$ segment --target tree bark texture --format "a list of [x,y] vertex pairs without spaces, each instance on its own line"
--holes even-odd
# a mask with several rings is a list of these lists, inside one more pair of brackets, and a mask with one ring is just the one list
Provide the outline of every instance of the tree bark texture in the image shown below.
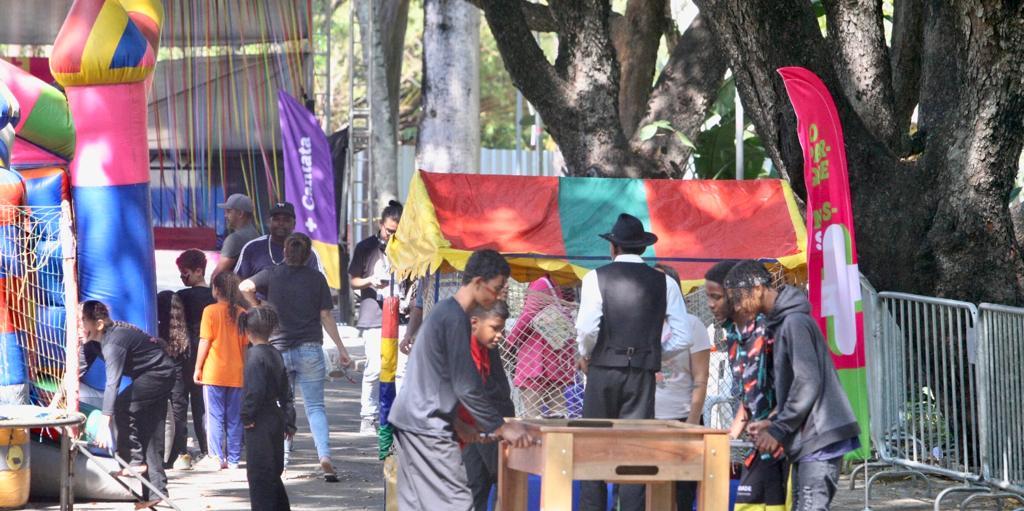
[[618,108],[623,133],[626,138],[631,137],[646,110],[655,71],[658,50],[662,34],[666,30],[668,21],[664,16],[664,8],[665,0],[633,0],[627,4],[623,28],[612,32],[614,46],[621,73]]
[[[659,120],[668,120],[674,129],[695,140],[711,106],[714,102],[729,64],[728,59],[722,57],[714,43],[713,36],[705,19],[698,15],[679,39],[650,96],[647,112],[637,125],[641,127]],[[672,177],[681,177],[692,151],[671,133],[662,133],[645,141],[633,136],[632,146],[639,154],[655,161],[662,173]]]
[[[385,11],[373,0],[354,0],[356,4],[356,13],[360,26],[365,60],[369,56],[368,64],[370,87],[370,96],[371,142],[370,146],[371,168],[373,176],[374,197],[377,203],[376,211],[382,211],[389,201],[398,197],[397,156],[397,118],[394,112],[389,91],[386,44],[384,37],[386,31],[382,15]],[[372,25],[372,30],[365,30]]]
[[478,9],[463,0],[424,0],[423,95],[423,115],[419,126],[416,161],[420,169],[437,172],[479,172],[480,133],[479,114],[480,93],[479,88],[479,32],[480,14]]
[[[1024,58],[1024,4],[1016,2],[953,0],[925,0],[921,15],[920,83],[917,91],[908,90],[916,78],[897,75],[891,78],[900,94],[871,92],[887,88],[883,72],[858,73],[880,59],[877,37],[852,34],[838,27],[829,31],[830,41],[823,41],[807,2],[798,1],[696,0],[709,20],[720,47],[730,56],[743,102],[777,167],[789,178],[798,192],[803,195],[802,154],[797,142],[795,119],[776,68],[796,64],[818,73],[832,92],[844,128],[861,268],[878,288],[978,301],[1021,303],[1024,265],[1006,206],[1022,146],[1024,107]],[[909,116],[908,105],[913,97],[921,98],[918,107],[923,154],[900,159],[888,126],[863,118]],[[903,54],[899,66],[881,63],[888,70],[916,67],[909,55]],[[858,6],[837,1],[827,12],[843,18],[842,8]],[[913,22],[905,22],[905,37],[913,38]],[[915,42],[903,41],[899,51],[909,52]],[[844,48],[838,58],[831,48]]]

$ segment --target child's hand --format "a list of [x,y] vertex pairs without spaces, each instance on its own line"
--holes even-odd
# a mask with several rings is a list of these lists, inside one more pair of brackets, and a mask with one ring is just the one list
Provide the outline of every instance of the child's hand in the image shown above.
[[255,427],[255,423],[249,423],[251,424],[246,424],[243,426],[245,430],[246,429],[251,429]]
[[665,378],[663,372],[660,371],[655,374],[655,377],[656,383],[660,383],[664,382]]

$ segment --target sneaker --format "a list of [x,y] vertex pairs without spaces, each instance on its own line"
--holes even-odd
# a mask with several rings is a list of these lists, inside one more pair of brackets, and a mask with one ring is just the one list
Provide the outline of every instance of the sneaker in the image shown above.
[[232,470],[236,470],[240,468],[240,463],[236,462],[234,463],[227,463],[226,469],[227,468]]
[[217,471],[226,468],[226,464],[217,458],[216,456],[209,455],[204,457],[194,465],[194,468],[206,471]]
[[183,454],[178,456],[174,463],[172,468],[175,470],[186,471],[192,469],[192,457],[188,454]]
[[324,481],[334,483],[339,482],[338,476],[333,464],[329,458],[321,458],[320,461],[321,468],[324,474]]
[[359,433],[360,435],[369,436],[375,436],[378,434],[376,421],[370,418],[363,418],[361,422]]

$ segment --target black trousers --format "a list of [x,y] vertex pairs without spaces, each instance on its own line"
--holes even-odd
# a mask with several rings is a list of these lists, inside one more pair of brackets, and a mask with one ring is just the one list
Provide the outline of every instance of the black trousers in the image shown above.
[[498,481],[497,464],[497,443],[489,444],[470,444],[461,452],[466,471],[470,490],[472,494],[474,511],[487,511],[491,489]]
[[[138,378],[123,392],[115,404],[114,417],[117,453],[123,459],[133,466],[146,465],[148,469],[145,477],[160,491],[167,496],[167,480],[163,465],[164,457],[164,433],[169,395],[173,382],[171,373],[164,375],[144,375]],[[144,499],[152,499],[150,490],[143,485],[142,494]]]
[[187,441],[188,431],[187,422],[189,407],[191,405],[192,416],[196,439],[201,451],[205,456],[208,452],[205,425],[205,404],[201,385],[195,383],[193,378],[195,366],[195,357],[187,357],[180,365],[176,366],[175,381],[171,393],[171,406],[174,424],[174,436],[171,450],[167,455],[166,462],[171,465],[179,455],[187,454]]
[[[655,371],[633,368],[617,368],[597,366],[591,366],[588,371],[583,403],[583,418],[594,418],[654,419],[655,391]],[[580,510],[585,511],[605,511],[607,502],[607,484],[603,481],[586,481],[581,483],[581,493]],[[641,510],[645,509],[645,485],[620,485],[619,496],[622,511]]]
[[285,487],[281,478],[284,468],[284,445],[285,431],[283,418],[277,413],[271,411],[257,416],[254,426],[245,430],[246,470],[250,496],[250,506],[253,511],[286,511],[291,509]]

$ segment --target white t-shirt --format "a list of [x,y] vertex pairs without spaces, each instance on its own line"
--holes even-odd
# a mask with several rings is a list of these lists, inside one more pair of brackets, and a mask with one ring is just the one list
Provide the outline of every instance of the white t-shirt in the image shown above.
[[[711,349],[711,343],[707,328],[697,316],[688,313],[689,331],[691,335],[691,341],[689,349],[673,352],[664,352],[662,358],[662,374],[664,379],[657,383],[655,399],[655,419],[681,419],[689,416],[694,384],[690,366],[690,354]],[[663,330],[662,344],[673,334],[666,324]]]

